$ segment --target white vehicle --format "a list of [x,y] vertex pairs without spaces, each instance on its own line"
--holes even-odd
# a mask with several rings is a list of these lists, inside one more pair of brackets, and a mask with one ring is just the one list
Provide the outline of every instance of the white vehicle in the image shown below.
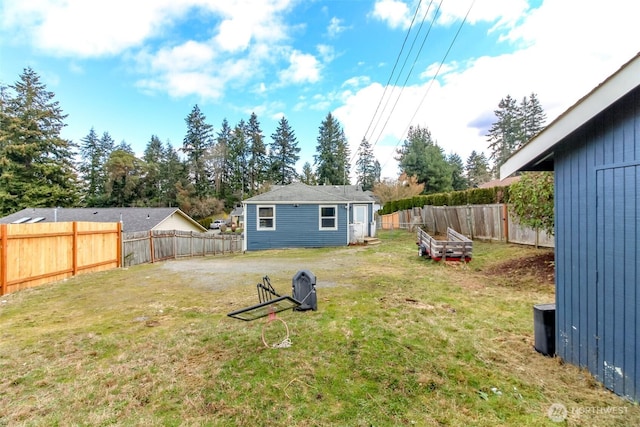
[[226,221],[222,219],[215,219],[210,225],[210,229],[220,229],[220,226],[226,223]]

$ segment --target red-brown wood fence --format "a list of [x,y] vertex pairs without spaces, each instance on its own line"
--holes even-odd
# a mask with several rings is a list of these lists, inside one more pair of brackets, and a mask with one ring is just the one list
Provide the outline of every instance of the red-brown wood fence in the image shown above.
[[61,223],[15,224],[0,224],[0,295],[60,280],[79,274],[105,270],[121,266],[121,223],[71,222]]

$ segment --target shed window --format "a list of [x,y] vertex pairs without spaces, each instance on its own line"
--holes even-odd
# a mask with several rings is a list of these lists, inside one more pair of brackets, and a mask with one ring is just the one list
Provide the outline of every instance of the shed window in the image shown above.
[[275,206],[257,206],[257,230],[275,230]]
[[320,222],[319,226],[320,230],[337,230],[337,206],[320,206]]

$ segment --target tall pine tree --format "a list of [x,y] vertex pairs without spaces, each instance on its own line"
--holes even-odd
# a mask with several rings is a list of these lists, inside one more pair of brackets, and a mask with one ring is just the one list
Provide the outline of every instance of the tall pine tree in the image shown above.
[[374,184],[380,180],[379,169],[376,165],[377,161],[374,155],[371,145],[366,138],[363,138],[358,148],[356,163],[356,171],[357,183],[361,186],[363,190],[368,191],[373,190]]
[[249,141],[248,177],[249,183],[248,187],[250,196],[254,194],[262,186],[267,178],[268,172],[267,150],[264,141],[264,137],[256,114],[252,112],[247,125],[247,137]]
[[7,214],[28,207],[74,206],[78,200],[78,179],[72,162],[75,146],[71,141],[63,139],[60,134],[66,118],[58,102],[54,100],[55,94],[48,91],[38,75],[30,68],[26,68],[15,84],[8,87],[12,93],[2,90],[2,120],[3,129],[0,137],[0,213]]
[[467,185],[471,188],[475,188],[484,183],[490,181],[492,177],[488,160],[483,152],[478,153],[474,149],[471,153],[466,163],[465,170],[467,181]]
[[457,154],[453,153],[454,154],[449,155],[447,159],[451,172],[452,176],[452,187],[454,191],[464,190],[468,188],[465,173],[464,165],[461,157]]
[[424,190],[425,194],[435,193],[449,191],[452,189],[452,173],[443,150],[433,140],[430,131],[426,128],[422,128],[418,126],[410,128],[402,147],[398,149],[396,159],[399,163],[400,170],[408,176],[417,176],[417,184],[424,184]]
[[147,144],[143,156],[145,171],[142,181],[142,195],[147,205],[152,206],[165,206],[163,194],[166,190],[166,183],[162,178],[162,168],[165,161],[164,151],[164,147],[161,141],[156,135],[152,135],[150,140]]
[[275,131],[271,136],[272,141],[270,145],[270,150],[269,154],[271,171],[271,178],[274,184],[279,185],[284,185],[292,183],[297,177],[295,165],[299,158],[300,148],[296,137],[286,118],[282,116]]
[[522,139],[520,146],[524,145],[544,128],[544,124],[546,120],[546,115],[535,92],[531,94],[528,100],[525,96],[520,105],[519,111],[522,129]]
[[241,119],[234,129],[229,140],[228,152],[230,164],[230,187],[232,195],[229,201],[234,205],[239,201],[243,200],[247,192],[248,184],[247,172],[248,170],[249,146],[247,135],[247,126],[245,121]]
[[213,152],[213,168],[214,184],[217,196],[220,199],[226,200],[231,203],[230,199],[232,191],[230,182],[231,176],[231,161],[229,151],[233,131],[230,126],[226,118],[222,122],[221,127],[216,137],[216,143]]
[[535,93],[532,93],[529,99],[525,96],[519,105],[509,94],[499,102],[498,109],[494,111],[497,119],[489,130],[487,136],[488,146],[490,153],[489,160],[493,160],[493,171],[496,175],[499,168],[511,154],[524,145],[533,137],[543,129],[546,116]]
[[314,157],[314,162],[316,169],[316,177],[319,184],[334,185],[347,185],[350,181],[349,149],[344,132],[339,122],[329,113],[323,122],[322,120],[317,139],[316,154]]
[[302,173],[300,177],[301,182],[308,185],[317,185],[317,180],[313,171],[312,165],[308,162],[305,162],[302,169]]
[[207,167],[207,160],[213,144],[213,138],[212,136],[213,128],[210,124],[206,123],[206,117],[196,104],[185,120],[187,127],[187,132],[183,142],[183,152],[185,153],[188,167],[193,180],[196,197],[204,198],[210,195],[211,189]]
[[493,111],[498,120],[491,126],[487,135],[490,154],[489,159],[494,161],[494,169],[497,170],[518,147],[521,143],[522,137],[522,123],[520,112],[516,100],[509,95],[498,103],[498,109]]

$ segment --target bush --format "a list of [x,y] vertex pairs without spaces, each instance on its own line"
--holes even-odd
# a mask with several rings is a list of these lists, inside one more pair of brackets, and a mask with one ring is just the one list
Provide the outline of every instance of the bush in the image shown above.
[[511,195],[511,191],[508,185],[504,187],[478,188],[446,193],[439,193],[417,196],[411,198],[391,201],[385,204],[379,213],[383,215],[392,213],[398,211],[411,209],[414,207],[422,207],[426,205],[439,206],[457,206],[502,203],[509,203]]

